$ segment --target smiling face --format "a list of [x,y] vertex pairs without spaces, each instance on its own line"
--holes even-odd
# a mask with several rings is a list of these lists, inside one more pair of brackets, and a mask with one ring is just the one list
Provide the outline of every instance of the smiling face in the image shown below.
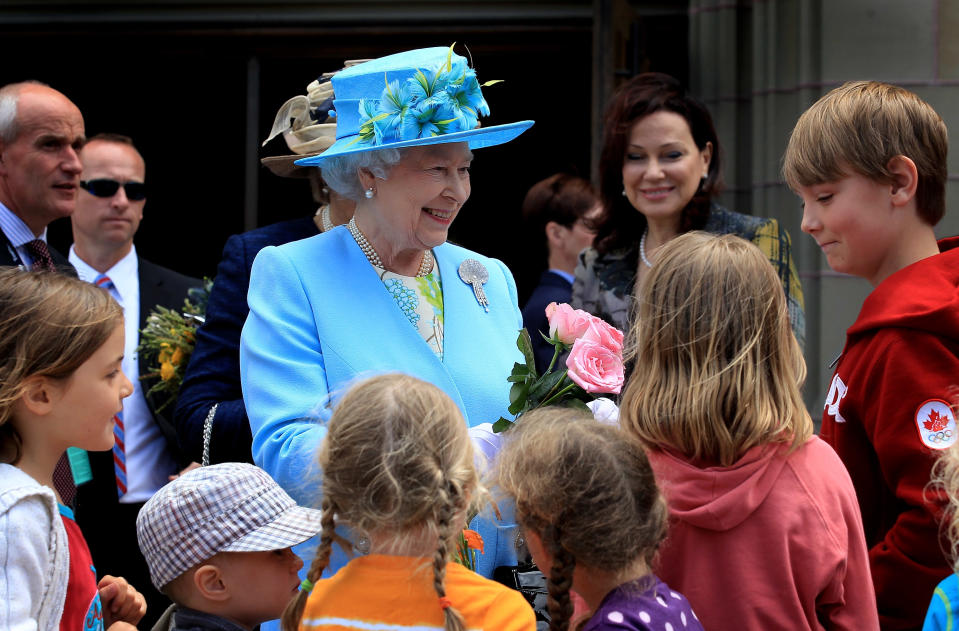
[[623,186],[629,202],[651,222],[665,222],[678,224],[683,210],[696,192],[702,178],[707,175],[713,148],[709,142],[701,151],[696,145],[687,122],[681,115],[670,111],[660,110],[643,117],[634,124],[630,132],[622,169]]
[[122,400],[133,392],[132,384],[122,372],[121,363],[123,357],[125,334],[122,320],[116,328],[104,344],[67,378],[53,385],[55,404],[55,424],[50,431],[55,433],[57,442],[62,443],[62,449],[71,446],[93,451],[109,450],[114,444],[114,415],[122,410]]
[[874,285],[900,267],[890,254],[896,251],[895,244],[900,240],[900,229],[895,217],[892,195],[893,185],[876,181],[859,174],[852,174],[835,181],[809,186],[800,186],[797,191],[803,201],[802,230],[813,237],[825,255],[831,268],[836,271],[865,278]]
[[247,552],[220,552],[210,562],[220,567],[222,579],[230,593],[229,618],[247,628],[252,628],[266,621],[279,618],[289,602],[297,594],[300,584],[297,572],[303,567],[303,561],[289,548],[269,551]]
[[[145,200],[133,201],[128,199],[122,185],[112,197],[98,197],[85,190],[79,192],[75,211],[71,218],[74,238],[82,259],[84,251],[115,252],[121,257],[130,251],[134,236],[142,219]],[[79,157],[83,166],[82,181],[108,179],[121,183],[145,181],[145,163],[137,150],[132,146],[116,142],[93,140],[83,147]]]
[[373,186],[375,197],[357,207],[373,212],[365,213],[367,221],[359,222],[361,228],[381,256],[386,252],[422,251],[443,244],[447,239],[449,227],[470,195],[470,179],[469,168],[473,157],[466,142],[413,147],[406,149],[402,160],[392,168],[386,180],[363,174],[360,179],[365,187]]
[[26,85],[20,90],[17,111],[17,136],[9,143],[0,142],[0,200],[28,225],[33,232],[39,235],[48,224],[55,219],[70,215],[74,210],[80,178],[81,166],[77,153],[83,142],[84,126],[81,112],[64,95],[46,86]]

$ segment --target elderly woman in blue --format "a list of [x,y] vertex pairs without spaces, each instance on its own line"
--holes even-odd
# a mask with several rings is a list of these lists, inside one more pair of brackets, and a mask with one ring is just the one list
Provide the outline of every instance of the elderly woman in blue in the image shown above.
[[[470,196],[472,150],[508,142],[530,127],[531,121],[479,128],[478,117],[490,113],[473,70],[450,48],[431,48],[396,54],[348,68],[333,77],[338,141],[322,154],[296,162],[320,167],[324,181],[335,191],[357,202],[351,223],[303,240],[261,250],[253,265],[249,295],[250,312],[241,337],[241,381],[252,432],[254,459],[302,504],[315,501],[319,478],[315,459],[336,394],[345,391],[356,378],[382,372],[404,372],[437,385],[457,403],[471,427],[506,415],[509,401],[507,377],[519,355],[514,342],[522,323],[515,284],[509,270],[500,262],[446,242],[448,229]],[[486,541],[486,553],[479,558],[478,571],[488,577],[496,566],[515,564],[514,534],[507,514],[502,525],[483,518],[478,526]],[[348,560],[341,554],[330,563],[333,572]]]

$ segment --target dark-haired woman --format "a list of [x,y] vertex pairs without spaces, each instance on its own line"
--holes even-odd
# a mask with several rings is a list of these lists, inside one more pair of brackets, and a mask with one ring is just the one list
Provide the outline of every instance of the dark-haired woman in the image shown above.
[[791,255],[790,237],[774,218],[753,217],[728,210],[712,200],[722,188],[719,140],[707,108],[689,95],[675,78],[661,73],[644,73],[633,78],[618,91],[607,109],[600,165],[600,182],[604,211],[598,222],[594,246],[582,253],[572,293],[572,305],[597,315],[622,330],[630,330],[628,321],[636,286],[655,263],[658,249],[672,238],[690,230],[703,230],[716,234],[735,234],[756,244],[769,259],[781,281],[787,299],[791,325],[802,346],[805,332],[802,290]]

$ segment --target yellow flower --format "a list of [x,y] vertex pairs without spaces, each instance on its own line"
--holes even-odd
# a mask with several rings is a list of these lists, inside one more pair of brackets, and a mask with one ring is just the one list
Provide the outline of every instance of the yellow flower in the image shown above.
[[170,351],[165,349],[160,351],[158,355],[158,360],[161,364],[165,363],[169,363],[172,355]]
[[165,381],[169,381],[173,377],[175,373],[175,368],[173,364],[167,361],[162,363],[161,362],[160,373],[161,379]]
[[178,347],[173,353],[169,361],[175,366],[179,364],[183,357],[183,353],[182,349]]

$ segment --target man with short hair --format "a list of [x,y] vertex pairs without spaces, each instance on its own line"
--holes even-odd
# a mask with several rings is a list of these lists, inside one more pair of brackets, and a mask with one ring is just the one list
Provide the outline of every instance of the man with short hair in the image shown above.
[[71,215],[75,206],[81,170],[78,152],[84,141],[84,124],[81,112],[65,95],[45,85],[33,81],[10,84],[0,88],[0,265],[17,265],[27,269],[63,267],[68,270],[66,260],[46,244],[46,227],[54,219]]
[[156,304],[179,310],[190,288],[201,285],[200,281],[159,266],[138,257],[133,240],[142,219],[146,201],[145,162],[129,137],[113,134],[100,134],[90,139],[81,150],[82,178],[76,209],[71,218],[74,240],[68,257],[82,279],[107,289],[124,309],[126,337],[122,370],[134,385],[134,393],[124,401],[122,413],[115,420],[116,443],[113,452],[90,452],[92,480],[77,487],[77,520],[86,537],[98,572],[124,576],[142,591],[148,602],[147,622],[151,623],[165,609],[166,599],[151,587],[148,570],[137,545],[135,523],[140,507],[186,464],[179,448],[173,423],[157,410],[154,402],[146,393],[152,384],[139,379],[150,371],[137,354],[139,333]]

